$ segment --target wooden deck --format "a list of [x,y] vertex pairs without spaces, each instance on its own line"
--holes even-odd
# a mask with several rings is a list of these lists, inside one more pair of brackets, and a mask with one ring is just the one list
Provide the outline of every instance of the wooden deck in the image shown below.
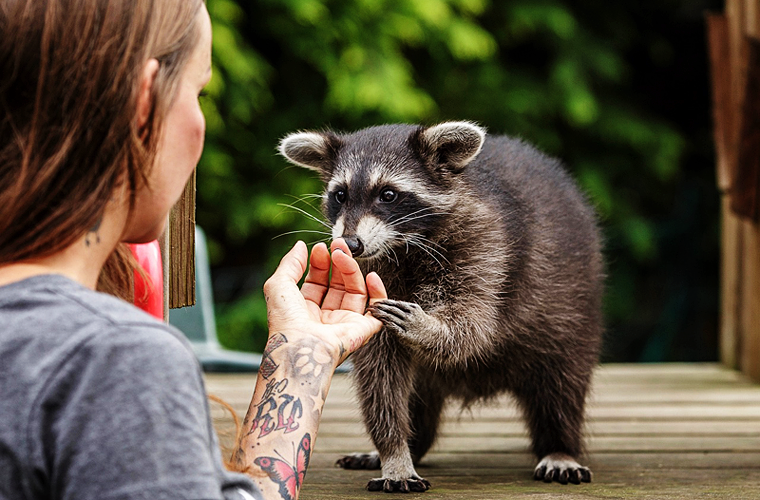
[[[760,386],[751,384],[735,372],[713,364],[664,364],[656,365],[605,365],[598,370],[589,407],[588,443],[589,455],[583,462],[595,473],[592,484],[572,485],[546,484],[532,480],[533,458],[526,452],[528,441],[517,411],[506,396],[498,404],[480,407],[464,413],[453,407],[449,408],[441,439],[417,471],[432,483],[432,489],[423,494],[425,499],[568,499],[632,498],[663,499],[760,499]],[[373,449],[363,429],[351,388],[349,375],[338,375],[334,378],[307,477],[300,496],[301,500],[388,498],[385,493],[370,493],[364,489],[369,478],[380,476],[378,471],[344,471],[333,466],[342,453]],[[243,416],[250,400],[255,375],[208,374],[208,391],[223,398]],[[221,411],[214,410],[215,422],[223,440],[230,427],[229,418],[221,419]]]

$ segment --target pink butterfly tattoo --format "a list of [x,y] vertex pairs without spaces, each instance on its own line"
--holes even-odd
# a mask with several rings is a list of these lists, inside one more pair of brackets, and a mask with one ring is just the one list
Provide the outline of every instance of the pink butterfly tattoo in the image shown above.
[[296,453],[295,462],[293,466],[282,458],[268,457],[260,457],[255,459],[254,463],[263,469],[274,482],[278,484],[281,496],[286,500],[294,500],[303,482],[310,458],[311,436],[306,432],[299,445]]

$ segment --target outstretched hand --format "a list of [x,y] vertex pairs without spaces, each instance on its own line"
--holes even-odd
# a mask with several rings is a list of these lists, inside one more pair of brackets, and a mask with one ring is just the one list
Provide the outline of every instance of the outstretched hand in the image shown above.
[[[377,273],[371,273],[364,277],[343,239],[336,239],[331,246],[332,254],[324,243],[315,244],[309,259],[307,246],[300,241],[284,256],[275,272],[264,285],[270,335],[278,332],[284,333],[292,340],[314,336],[335,353],[338,364],[367,341],[381,328],[382,323],[365,311],[367,305],[388,298],[383,284]],[[309,271],[300,290],[297,285],[307,268],[308,261]]]

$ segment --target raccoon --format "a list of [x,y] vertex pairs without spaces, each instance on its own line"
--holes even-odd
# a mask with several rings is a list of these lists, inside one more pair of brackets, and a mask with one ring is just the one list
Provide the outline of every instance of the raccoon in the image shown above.
[[600,237],[594,212],[560,163],[517,138],[487,135],[483,128],[471,122],[457,121],[428,126],[381,125],[344,135],[330,131],[292,133],[282,140],[278,149],[291,163],[318,171],[324,183],[323,210],[332,227],[332,238],[343,238],[364,272],[376,271],[386,284],[390,299],[370,306],[371,313],[384,323],[384,328],[353,356],[353,376],[365,425],[377,452],[344,456],[337,464],[348,469],[382,469],[382,477],[368,481],[368,489],[390,492],[425,491],[431,486],[414,468],[435,442],[445,401],[453,397],[465,406],[507,391],[513,395],[525,418],[538,464],[533,471],[536,480],[578,483],[591,481],[591,472],[576,461],[583,453],[584,408],[593,370],[598,362],[602,331],[603,262]]

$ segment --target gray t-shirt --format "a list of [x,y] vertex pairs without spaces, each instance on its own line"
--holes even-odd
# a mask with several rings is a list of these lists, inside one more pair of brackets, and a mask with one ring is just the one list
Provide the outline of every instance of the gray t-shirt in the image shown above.
[[79,500],[164,499],[229,499],[262,498],[250,478],[224,470],[211,420],[200,367],[182,334],[121,300],[88,289],[62,276],[45,274],[0,287],[0,500],[61,499]]

